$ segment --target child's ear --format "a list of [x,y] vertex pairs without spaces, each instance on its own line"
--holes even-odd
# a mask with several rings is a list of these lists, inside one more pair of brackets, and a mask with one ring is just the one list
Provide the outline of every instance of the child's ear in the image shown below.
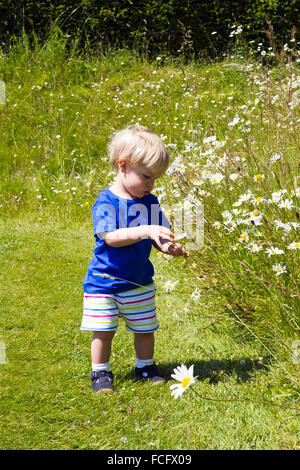
[[123,160],[119,160],[118,165],[119,168],[121,172],[125,173],[127,167],[127,163],[126,159],[121,159]]

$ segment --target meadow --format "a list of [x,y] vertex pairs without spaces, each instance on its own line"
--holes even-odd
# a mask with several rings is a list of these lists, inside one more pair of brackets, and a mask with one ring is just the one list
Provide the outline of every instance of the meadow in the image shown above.
[[[299,231],[299,91],[300,83],[297,57],[293,43],[284,46],[285,55],[271,67],[264,63],[274,53],[257,46],[256,57],[237,50],[219,61],[202,63],[164,56],[149,60],[124,49],[99,55],[85,55],[68,44],[68,38],[54,36],[47,43],[30,48],[25,38],[6,54],[0,54],[0,78],[6,85],[6,101],[0,108],[0,187],[1,339],[5,352],[1,362],[1,449],[299,449]],[[171,164],[166,174],[158,180],[154,191],[171,222],[175,224],[178,209],[196,214],[200,206],[204,209],[204,243],[185,260],[164,255],[152,249],[151,258],[154,265],[158,313],[161,327],[157,334],[155,359],[169,380],[160,388],[134,382],[134,352],[131,338],[122,324],[114,340],[111,364],[116,378],[115,393],[110,397],[93,397],[90,388],[90,333],[79,332],[82,310],[82,282],[94,245],[92,233],[91,208],[100,190],[110,185],[116,175],[107,162],[107,144],[111,135],[121,128],[136,123],[144,124],[162,137],[171,155]],[[170,394],[173,369],[181,364],[193,365],[197,383],[176,400]],[[195,234],[195,217],[193,226],[184,226],[177,236],[180,243],[188,244]]]

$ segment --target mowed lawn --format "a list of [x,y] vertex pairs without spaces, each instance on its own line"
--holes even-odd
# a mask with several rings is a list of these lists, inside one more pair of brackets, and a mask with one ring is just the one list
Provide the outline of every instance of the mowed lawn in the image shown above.
[[[131,334],[127,333],[122,321],[114,340],[111,365],[115,378],[115,393],[111,396],[93,396],[90,386],[90,332],[80,332],[82,305],[82,280],[94,246],[90,219],[83,225],[52,220],[48,224],[32,222],[28,220],[7,220],[0,225],[1,299],[1,338],[6,348],[6,362],[0,364],[1,382],[1,435],[0,448],[5,449],[270,449],[299,449],[299,413],[295,410],[248,401],[240,402],[213,401],[209,400],[240,399],[273,401],[296,407],[298,403],[290,403],[284,391],[285,376],[283,368],[271,363],[267,353],[255,338],[244,340],[237,325],[229,318],[210,325],[215,313],[213,308],[214,294],[203,296],[191,313],[184,311],[186,295],[194,281],[181,259],[169,260],[158,258],[154,249],[151,256],[155,269],[155,282],[157,286],[157,307],[161,327],[156,335],[155,359],[168,379],[166,385],[159,387],[134,382],[134,352]],[[190,389],[176,401],[171,395],[169,387],[174,382],[171,377],[174,368],[183,363],[189,365],[194,364],[197,379],[194,390]],[[161,287],[169,279],[179,281],[174,290],[168,293]]]

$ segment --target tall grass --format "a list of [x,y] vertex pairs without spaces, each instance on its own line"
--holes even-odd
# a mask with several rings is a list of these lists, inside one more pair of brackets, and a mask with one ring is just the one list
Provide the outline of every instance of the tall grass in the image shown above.
[[[66,37],[54,34],[46,44],[29,47],[26,37],[12,47],[9,54],[0,54],[0,79],[6,83],[7,103],[0,107],[1,162],[0,205],[2,219],[12,218],[51,223],[57,219],[77,222],[90,220],[91,208],[97,194],[113,180],[114,172],[109,168],[106,153],[109,136],[117,130],[133,123],[140,123],[151,128],[163,138],[172,156],[172,164],[167,174],[158,181],[156,192],[163,206],[175,209],[179,205],[197,211],[200,203],[204,205],[205,243],[202,249],[193,251],[189,260],[183,263],[180,277],[189,272],[193,280],[186,301],[186,313],[197,316],[197,301],[201,306],[201,294],[208,289],[215,293],[213,309],[224,319],[231,316],[246,335],[255,336],[276,359],[293,354],[293,342],[299,338],[299,218],[298,199],[300,191],[297,176],[299,153],[298,128],[299,77],[297,73],[297,63],[286,46],[286,57],[274,67],[265,67],[262,61],[230,54],[222,62],[206,64],[191,62],[185,65],[177,58],[157,57],[152,63],[127,50],[109,51],[98,57],[81,55],[76,46],[70,46]],[[172,259],[165,257],[166,262],[172,263]]]

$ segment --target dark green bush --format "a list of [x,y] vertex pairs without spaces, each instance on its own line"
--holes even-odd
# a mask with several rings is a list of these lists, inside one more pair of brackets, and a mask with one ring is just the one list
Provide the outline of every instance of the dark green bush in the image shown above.
[[29,38],[35,34],[42,42],[47,38],[56,24],[63,33],[77,39],[82,48],[87,46],[93,50],[109,46],[113,48],[118,47],[134,48],[150,54],[167,53],[172,54],[179,50],[198,56],[203,53],[216,56],[228,49],[233,40],[230,36],[232,25],[243,25],[243,36],[246,41],[257,40],[269,45],[271,31],[274,42],[280,47],[291,38],[291,31],[297,27],[296,21],[299,16],[299,3],[295,0],[212,0],[208,1],[190,0],[78,0],[71,1],[53,0],[36,1],[29,0],[0,0],[0,41],[3,47],[8,47],[12,40],[21,36],[24,31]]

